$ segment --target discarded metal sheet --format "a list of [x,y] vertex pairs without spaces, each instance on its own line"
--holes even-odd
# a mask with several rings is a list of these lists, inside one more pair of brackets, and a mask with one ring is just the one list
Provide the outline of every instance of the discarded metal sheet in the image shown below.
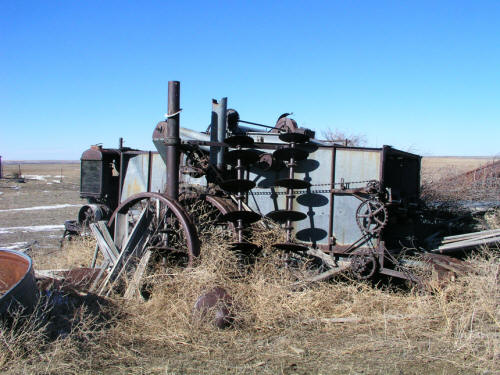
[[55,288],[62,291],[88,291],[93,283],[97,278],[101,271],[100,268],[83,268],[78,268],[55,270],[35,270],[35,277],[41,290],[52,288]]

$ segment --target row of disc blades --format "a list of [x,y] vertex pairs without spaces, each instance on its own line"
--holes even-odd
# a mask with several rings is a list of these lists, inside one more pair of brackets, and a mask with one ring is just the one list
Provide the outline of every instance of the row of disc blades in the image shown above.
[[[254,149],[243,149],[253,146],[254,142],[253,138],[246,135],[234,135],[225,139],[224,143],[231,147],[236,149],[229,151],[225,154],[225,159],[228,164],[234,165],[238,164],[247,166],[256,163],[259,159],[259,155]],[[292,144],[287,147],[280,148],[273,153],[273,157],[277,160],[288,162],[305,160],[308,156],[308,152],[294,147],[294,143],[303,143],[309,140],[309,136],[299,133],[281,133],[279,137],[281,141]],[[252,211],[241,210],[241,206],[238,211],[233,211],[223,215],[222,220],[235,223],[237,230],[242,230],[241,225],[249,225],[261,219],[262,216]],[[220,187],[224,190],[229,192],[238,194],[237,198],[242,199],[241,194],[249,191],[255,187],[255,182],[245,179],[237,178],[226,180],[220,183]],[[288,210],[276,210],[267,214],[266,217],[281,224],[293,221],[299,221],[304,219],[308,216],[300,211]],[[308,182],[303,180],[291,178],[276,179],[274,186],[290,189],[307,189],[312,185]],[[246,255],[255,255],[262,249],[253,243],[242,241],[231,243],[232,249]],[[307,251],[308,247],[292,242],[286,242],[273,244],[274,248],[282,250],[286,252],[303,252]],[[291,230],[291,227],[287,226],[286,230]]]
[[[255,182],[241,178],[226,180],[220,183],[220,187],[224,190],[233,193],[237,193],[238,207],[238,211],[233,211],[223,215],[222,220],[234,223],[238,235],[239,241],[231,243],[231,249],[245,256],[252,256],[257,254],[261,251],[260,247],[252,243],[243,240],[241,234],[243,227],[251,224],[261,219],[260,215],[252,211],[241,210],[241,202],[243,198],[242,194],[247,192],[255,187]],[[233,135],[223,141],[229,146],[237,149],[229,151],[225,154],[225,159],[228,164],[237,165],[239,164],[240,168],[255,163],[259,159],[259,155],[254,149],[244,149],[244,147],[249,147],[253,146],[254,142],[253,138],[245,135]],[[242,173],[238,172],[240,178]]]
[[[291,177],[276,180],[274,186],[287,188],[287,202],[294,199],[293,189],[307,189],[312,185],[308,182],[300,179],[293,178],[293,169],[297,162],[307,159],[308,152],[295,148],[295,143],[303,143],[309,141],[309,138],[306,134],[290,132],[288,133],[283,133],[279,135],[280,140],[289,144],[288,147],[281,148],[275,151],[272,155],[277,159],[287,162],[288,169],[292,169]],[[284,209],[280,209],[271,212],[266,215],[270,219],[282,224],[287,223],[285,229],[287,232],[287,242],[272,244],[273,248],[288,252],[303,253],[309,249],[305,246],[290,241],[292,228],[290,224],[292,222],[304,220],[307,215],[299,211]]]

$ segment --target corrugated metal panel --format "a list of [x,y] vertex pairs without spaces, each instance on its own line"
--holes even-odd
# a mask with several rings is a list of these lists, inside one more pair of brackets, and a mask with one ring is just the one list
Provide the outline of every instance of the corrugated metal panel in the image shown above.
[[357,209],[362,201],[351,195],[336,195],[334,198],[333,223],[333,234],[336,239],[336,244],[341,245],[350,244],[358,240],[363,235],[356,222],[355,215]]
[[[371,180],[380,180],[380,163],[381,155],[380,151],[363,150],[337,149],[335,165],[335,183],[340,183],[342,179],[346,182],[351,182]],[[366,186],[366,183],[359,183],[355,184],[352,184],[348,187],[353,188]]]
[[[307,159],[299,162],[295,174],[295,178],[311,182],[313,185],[309,190],[296,190],[296,199],[293,203],[293,209],[305,213],[308,217],[302,221],[294,222],[293,224],[297,239],[302,241],[319,243],[323,244],[328,242],[329,210],[330,193],[325,191],[330,189],[332,148],[319,148],[309,154]],[[251,168],[250,179],[258,184],[249,194],[249,206],[264,216],[271,211],[286,208],[286,189],[272,186],[276,179],[288,177],[288,170],[284,168],[280,171],[265,171]]]
[[128,162],[122,190],[121,201],[125,200],[129,197],[133,195],[147,190],[148,157],[148,154],[140,154],[130,158]]
[[[346,188],[358,188],[366,186],[366,180],[380,180],[380,171],[381,151],[365,150],[337,149],[335,160],[335,188],[340,188],[340,182],[347,184]],[[351,195],[335,195],[333,209],[333,235],[336,239],[337,245],[346,245],[351,244],[359,239],[363,235],[356,222],[356,211],[362,201]]]
[[152,169],[151,188],[151,192],[158,192],[163,193],[165,189],[166,179],[166,167],[163,159],[160,154],[152,154]]

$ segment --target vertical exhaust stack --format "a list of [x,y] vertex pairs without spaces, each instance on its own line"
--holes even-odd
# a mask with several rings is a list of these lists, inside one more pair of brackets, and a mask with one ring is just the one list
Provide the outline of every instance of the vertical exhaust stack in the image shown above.
[[167,143],[167,177],[166,195],[173,200],[177,200],[179,193],[179,163],[180,159],[179,150],[180,140],[179,136],[180,128],[180,81],[169,81],[168,86],[168,108],[167,131],[167,136],[165,140]]
[[165,193],[170,199],[177,200],[179,193],[179,171],[180,153],[179,151],[180,139],[179,135],[180,131],[180,81],[168,81],[168,106],[167,121],[162,121],[157,124],[153,134],[153,142],[155,146],[160,154],[166,165],[166,185]]
[[[214,98],[212,101],[212,112],[210,130],[210,138],[211,142],[218,142],[222,143],[226,137],[226,126],[227,104],[227,97],[225,97],[220,100],[219,104]],[[224,167],[224,157],[225,147],[213,146],[210,149],[210,161],[212,165],[216,165],[219,170],[222,170]]]

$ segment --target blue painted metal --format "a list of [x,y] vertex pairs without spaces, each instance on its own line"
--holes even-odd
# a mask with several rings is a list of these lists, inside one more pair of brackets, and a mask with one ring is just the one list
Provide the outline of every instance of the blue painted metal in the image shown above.
[[[355,213],[361,202],[355,195],[342,193],[342,189],[351,189],[364,188],[369,180],[382,181],[384,148],[358,148],[342,147],[313,140],[307,145],[301,147],[310,152],[307,159],[299,162],[295,172],[295,178],[310,182],[312,186],[305,190],[296,190],[292,208],[307,215],[307,219],[292,223],[297,241],[314,246],[327,246],[334,244],[348,246],[362,237],[362,233],[356,222]],[[257,184],[248,194],[248,206],[263,216],[272,211],[285,208],[286,202],[285,198],[286,188],[274,187],[274,182],[278,179],[287,177],[287,169],[283,167],[277,171],[272,170],[266,171],[252,166],[248,173],[249,179]],[[121,202],[135,194],[146,191],[148,176],[148,158],[146,153],[130,156],[122,189]],[[151,171],[152,169],[151,192],[163,192],[166,181],[164,161],[157,153],[153,153]],[[278,137],[279,133],[261,132],[248,133],[255,141],[255,149],[262,153],[269,152],[269,145],[274,149],[285,144]],[[181,175],[181,186],[197,187],[201,191],[206,190],[208,184],[205,177],[195,178],[188,175]],[[181,141],[191,141],[208,142],[209,136],[205,134],[186,129],[181,129]],[[199,147],[208,151],[208,146]],[[185,157],[180,164],[185,164]]]

